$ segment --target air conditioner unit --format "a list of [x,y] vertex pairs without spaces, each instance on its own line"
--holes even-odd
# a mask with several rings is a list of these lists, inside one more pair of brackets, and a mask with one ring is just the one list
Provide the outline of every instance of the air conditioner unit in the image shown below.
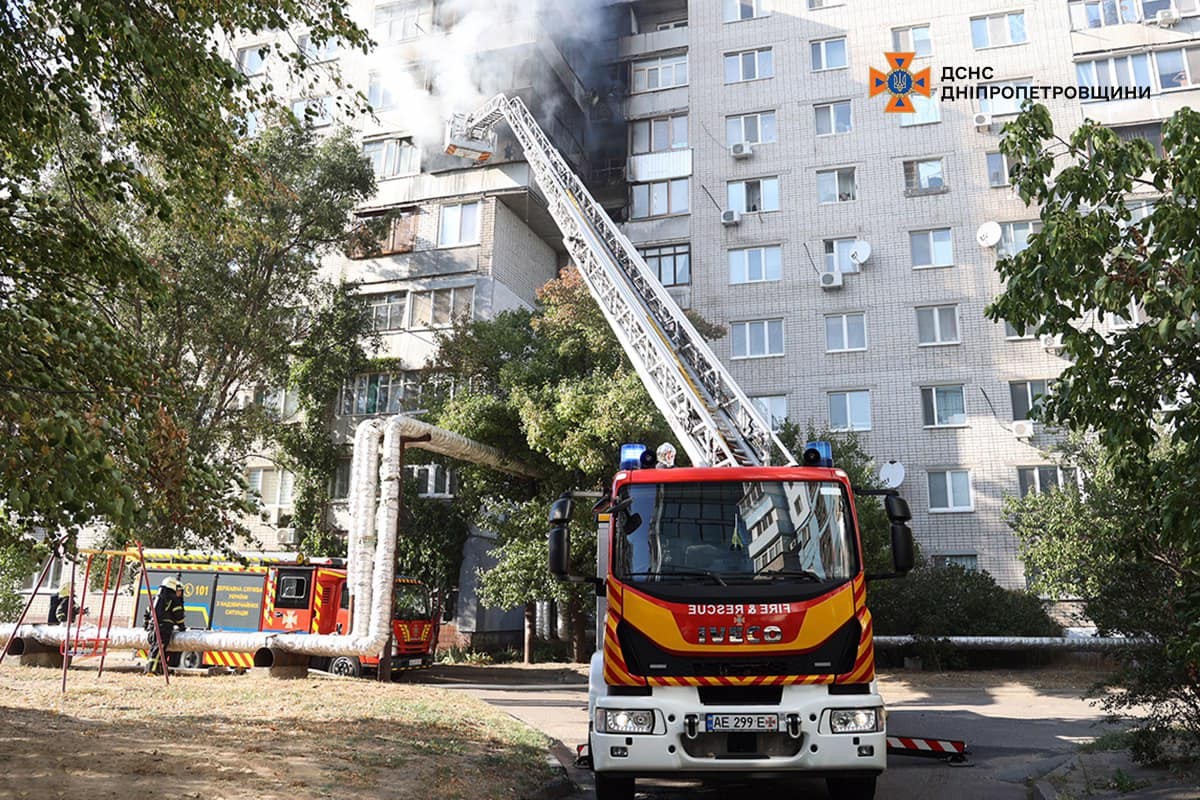
[[299,537],[297,529],[293,528],[280,528],[277,532],[278,543],[282,546],[294,546],[299,544]]
[[976,129],[986,129],[990,128],[993,122],[992,115],[982,112],[974,113],[973,122]]
[[743,141],[734,144],[730,146],[730,153],[733,158],[739,160],[750,158],[753,154],[753,148],[752,143]]
[[1180,16],[1174,9],[1163,9],[1156,12],[1154,22],[1157,25],[1166,27],[1176,25],[1180,20]]
[[734,226],[740,224],[741,214],[738,210],[724,210],[721,215],[721,224],[727,227]]
[[1020,420],[1012,422],[1012,431],[1015,437],[1019,439],[1030,439],[1034,434],[1034,422],[1027,420]]
[[819,277],[819,282],[822,289],[830,290],[835,289],[842,289],[844,282],[844,277],[842,271],[829,271],[827,272],[822,272]]
[[1041,346],[1048,352],[1055,354],[1062,351],[1062,343],[1061,336],[1052,334],[1044,334],[1040,336]]

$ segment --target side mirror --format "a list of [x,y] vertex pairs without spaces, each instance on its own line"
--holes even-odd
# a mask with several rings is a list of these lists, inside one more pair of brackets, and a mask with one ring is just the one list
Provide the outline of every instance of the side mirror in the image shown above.
[[907,503],[901,496],[890,494],[884,497],[885,512],[892,523],[904,523],[911,520],[911,512]]
[[446,623],[450,622],[455,619],[458,589],[452,589],[446,593],[441,602],[441,622]]
[[892,554],[894,570],[898,573],[907,573],[913,568],[915,561],[915,551],[912,532],[910,528],[902,522],[893,522],[891,526]]
[[571,519],[573,508],[573,501],[568,493],[563,493],[552,505],[549,514],[548,520],[551,526],[566,525]]
[[550,529],[548,539],[548,563],[550,573],[560,580],[564,580],[568,578],[570,571],[569,539],[566,524],[559,524]]

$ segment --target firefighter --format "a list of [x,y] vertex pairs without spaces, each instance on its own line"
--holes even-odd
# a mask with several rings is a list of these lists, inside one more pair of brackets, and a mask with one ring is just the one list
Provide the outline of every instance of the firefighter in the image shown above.
[[[80,611],[73,598],[73,586],[71,582],[65,580],[60,586],[57,596],[51,599],[48,623],[61,625],[73,622]],[[88,612],[84,608],[83,613]]]
[[[150,645],[149,656],[145,671],[148,674],[160,673],[167,668],[161,656],[168,646],[175,630],[181,631],[185,630],[185,611],[183,603],[183,584],[178,578],[169,577],[163,580],[155,603],[154,614],[146,619],[146,627],[149,632]],[[158,623],[157,632],[154,628],[155,617]]]

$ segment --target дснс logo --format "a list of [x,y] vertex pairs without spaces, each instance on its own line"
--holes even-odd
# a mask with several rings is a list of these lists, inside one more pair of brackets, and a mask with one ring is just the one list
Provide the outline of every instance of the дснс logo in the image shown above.
[[930,68],[928,67],[914,74],[908,70],[915,56],[915,52],[895,52],[884,54],[892,70],[886,74],[872,67],[869,72],[869,96],[873,97],[886,91],[892,96],[884,110],[889,113],[914,113],[915,109],[911,95],[918,94],[927,97],[931,96]]

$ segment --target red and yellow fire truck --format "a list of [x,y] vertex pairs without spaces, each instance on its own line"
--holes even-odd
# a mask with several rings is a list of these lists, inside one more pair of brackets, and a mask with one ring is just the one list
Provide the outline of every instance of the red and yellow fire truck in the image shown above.
[[[147,550],[144,557],[150,585],[156,587],[169,575],[182,580],[188,628],[240,632],[267,631],[320,634],[348,633],[351,626],[349,593],[344,559],[328,558],[304,559],[297,554],[247,555],[243,564],[223,556],[165,550]],[[396,577],[393,609],[392,670],[404,670],[428,667],[433,663],[440,621],[434,592],[416,578]],[[311,667],[353,677],[378,668],[379,657],[312,657]],[[184,667],[219,666],[243,669],[253,666],[253,654],[233,652],[182,653]],[[141,589],[134,615],[137,625],[148,607],[145,588]]]

